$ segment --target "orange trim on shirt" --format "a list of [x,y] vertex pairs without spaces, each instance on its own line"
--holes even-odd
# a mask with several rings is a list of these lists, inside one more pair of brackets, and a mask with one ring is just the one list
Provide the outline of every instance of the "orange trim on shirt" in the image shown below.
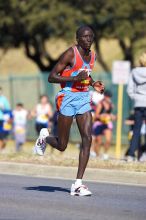
[[93,69],[95,62],[95,60],[96,56],[94,52],[92,52],[91,57],[90,64],[89,64],[91,69]]

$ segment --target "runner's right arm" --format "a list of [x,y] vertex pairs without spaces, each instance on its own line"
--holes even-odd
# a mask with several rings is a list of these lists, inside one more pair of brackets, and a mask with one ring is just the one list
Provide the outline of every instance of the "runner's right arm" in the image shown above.
[[77,76],[73,76],[65,77],[60,75],[60,71],[61,72],[68,66],[73,66],[74,60],[74,53],[72,48],[70,48],[65,52],[64,52],[55,66],[52,70],[48,78],[48,81],[51,83],[58,83],[71,82],[75,82],[85,80],[88,76],[87,72],[83,70],[83,71],[80,72]]

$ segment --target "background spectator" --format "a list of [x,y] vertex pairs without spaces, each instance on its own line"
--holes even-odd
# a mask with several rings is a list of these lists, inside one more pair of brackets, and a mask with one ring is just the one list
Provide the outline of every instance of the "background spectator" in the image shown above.
[[18,103],[16,106],[16,107],[13,111],[13,129],[14,137],[16,145],[16,150],[17,152],[21,150],[22,145],[25,143],[26,139],[26,128],[27,124],[28,112],[24,107],[22,103]]
[[49,101],[47,96],[46,95],[42,95],[40,98],[40,102],[36,105],[35,109],[31,113],[33,117],[36,117],[35,127],[37,132],[37,134],[39,134],[41,129],[44,128],[49,128],[51,127],[51,123],[50,120],[53,114],[52,107]]
[[12,120],[12,115],[11,113],[9,101],[7,99],[3,94],[2,88],[0,86],[0,150],[3,150],[5,148],[6,144],[6,139],[12,127],[11,128]]
[[[142,126],[140,132],[139,145],[137,154],[138,160],[142,161],[146,161],[146,121],[143,121]],[[129,116],[125,121],[125,124],[129,126],[128,139],[130,143],[131,140],[133,135],[133,131],[135,119],[135,116],[134,111],[131,111],[130,115]],[[128,148],[125,154],[125,156],[127,156],[129,151],[129,148]]]
[[91,156],[94,155],[99,155],[100,149],[101,146],[103,141],[102,138],[104,135],[104,142],[103,147],[104,145],[104,150],[103,159],[106,160],[109,158],[108,153],[107,155],[110,146],[111,144],[112,137],[112,133],[113,125],[112,120],[115,120],[115,116],[112,114],[113,106],[111,99],[112,95],[110,91],[105,91],[103,100],[102,100],[97,104],[95,113],[93,125],[92,130],[93,138],[93,142],[91,150]]
[[131,140],[129,149],[127,153],[127,161],[134,161],[136,157],[135,153],[136,151],[139,147],[140,132],[143,121],[144,120],[146,120],[146,76],[146,53],[143,53],[140,57],[139,59],[140,67],[137,67],[133,69],[131,74],[130,75],[128,84],[127,89],[128,94],[130,97],[134,102],[135,118],[134,122],[133,135]]

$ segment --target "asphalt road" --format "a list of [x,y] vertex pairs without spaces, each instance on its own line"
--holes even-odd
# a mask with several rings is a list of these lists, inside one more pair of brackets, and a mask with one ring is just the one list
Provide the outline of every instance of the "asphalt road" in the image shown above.
[[0,220],[123,220],[146,220],[146,187],[138,186],[133,186],[99,183],[87,183],[88,186],[93,193],[92,197],[71,197],[69,193],[69,189],[72,182],[67,180],[62,180],[39,178],[19,176],[4,175],[0,175]]

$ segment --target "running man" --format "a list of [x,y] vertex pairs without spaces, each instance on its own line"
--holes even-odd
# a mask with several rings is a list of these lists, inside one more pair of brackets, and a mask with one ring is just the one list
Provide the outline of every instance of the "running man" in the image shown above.
[[95,82],[92,78],[90,74],[93,68],[95,61],[95,53],[91,52],[90,48],[93,42],[94,38],[94,34],[92,28],[88,26],[82,26],[77,30],[76,35],[77,45],[71,47],[63,53],[58,62],[49,75],[48,80],[51,83],[60,83],[62,90],[57,94],[56,99],[56,106],[59,113],[58,118],[58,137],[50,137],[47,129],[42,129],[38,138],[35,145],[35,152],[40,155],[43,155],[45,151],[47,143],[60,151],[64,151],[67,147],[71,125],[75,116],[82,141],[79,157],[79,162],[77,176],[75,183],[71,187],[71,195],[88,196],[92,194],[87,187],[82,184],[82,180],[84,172],[86,168],[89,157],[92,138],[91,135],[92,121],[89,91],[89,86],[92,86],[98,93],[103,93],[104,89],[103,83],[99,81]]

